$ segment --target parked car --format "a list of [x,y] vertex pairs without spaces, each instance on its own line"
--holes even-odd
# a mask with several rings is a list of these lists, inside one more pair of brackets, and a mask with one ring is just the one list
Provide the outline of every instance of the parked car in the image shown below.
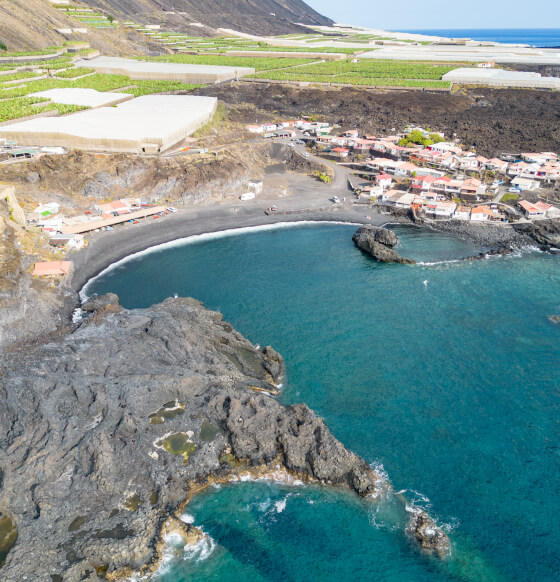
[[513,193],[520,194],[522,192],[519,188],[511,187],[513,188],[509,188],[508,191],[509,193]]
[[309,157],[310,154],[308,152],[304,152],[303,155],[305,157]]
[[334,195],[332,198],[332,201],[336,204],[340,202],[340,198],[338,196]]
[[169,207],[168,206],[167,211],[172,212],[177,212],[177,209],[174,207]]

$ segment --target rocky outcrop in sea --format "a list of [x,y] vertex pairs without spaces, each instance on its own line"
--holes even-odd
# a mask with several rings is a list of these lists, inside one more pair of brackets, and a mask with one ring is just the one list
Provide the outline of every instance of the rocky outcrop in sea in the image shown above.
[[407,264],[415,264],[414,260],[400,256],[393,248],[398,244],[398,237],[390,230],[380,227],[369,225],[362,225],[354,234],[352,239],[356,246],[367,253],[378,262],[389,262]]

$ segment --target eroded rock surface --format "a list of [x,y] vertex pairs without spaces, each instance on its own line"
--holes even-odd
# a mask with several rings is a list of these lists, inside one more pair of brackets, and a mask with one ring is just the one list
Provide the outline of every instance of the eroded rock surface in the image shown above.
[[378,262],[390,262],[406,264],[415,264],[414,260],[400,256],[394,249],[398,242],[397,236],[391,231],[387,229],[370,225],[362,225],[354,234],[352,239],[356,246],[367,253]]
[[226,323],[220,314],[208,311],[194,299],[170,299],[148,309],[129,311],[117,305],[114,296],[96,299],[97,310],[71,333],[62,333],[41,343],[11,349],[0,362],[0,463],[1,471],[0,508],[12,516],[17,527],[18,541],[8,553],[0,574],[1,581],[47,580],[90,581],[129,567],[134,570],[154,560],[163,522],[187,497],[188,483],[205,483],[208,478],[225,479],[240,465],[276,469],[281,466],[305,479],[351,487],[363,496],[390,487],[361,459],[336,440],[317,416],[304,404],[286,407],[268,395],[285,371],[281,356],[271,348],[258,349]]

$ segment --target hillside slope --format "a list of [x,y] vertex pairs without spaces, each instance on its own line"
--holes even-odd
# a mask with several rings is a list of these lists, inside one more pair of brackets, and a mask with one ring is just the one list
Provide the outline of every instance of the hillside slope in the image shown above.
[[[228,28],[247,33],[262,34],[282,34],[308,31],[295,23],[322,25],[330,25],[332,21],[318,13],[301,0],[203,0],[175,0],[171,3],[160,0],[82,0],[82,3],[122,19],[129,19],[141,23],[165,24],[166,29],[187,30],[189,23],[202,23],[211,29]],[[193,27],[192,31],[199,35],[205,32],[205,28]]]
[[67,17],[63,11],[58,10],[47,0],[0,0],[0,41],[6,45],[9,51],[23,51],[37,49],[42,49],[48,46],[60,45],[67,40],[84,40],[90,42],[92,46],[107,54],[128,55],[138,55],[165,52],[165,48],[159,43],[152,42],[149,38],[128,28],[121,27],[113,29],[100,29],[90,28],[87,35],[75,35],[67,36],[57,33],[56,28],[71,28],[84,25],[78,21]]

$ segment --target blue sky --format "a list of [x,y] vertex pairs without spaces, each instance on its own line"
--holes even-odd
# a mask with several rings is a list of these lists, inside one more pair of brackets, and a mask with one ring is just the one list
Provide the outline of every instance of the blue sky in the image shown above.
[[456,2],[452,0],[393,0],[376,2],[372,0],[306,0],[308,4],[321,13],[338,22],[388,30],[453,28],[560,28],[560,0],[532,0],[528,2],[520,0],[470,0],[466,2]]

